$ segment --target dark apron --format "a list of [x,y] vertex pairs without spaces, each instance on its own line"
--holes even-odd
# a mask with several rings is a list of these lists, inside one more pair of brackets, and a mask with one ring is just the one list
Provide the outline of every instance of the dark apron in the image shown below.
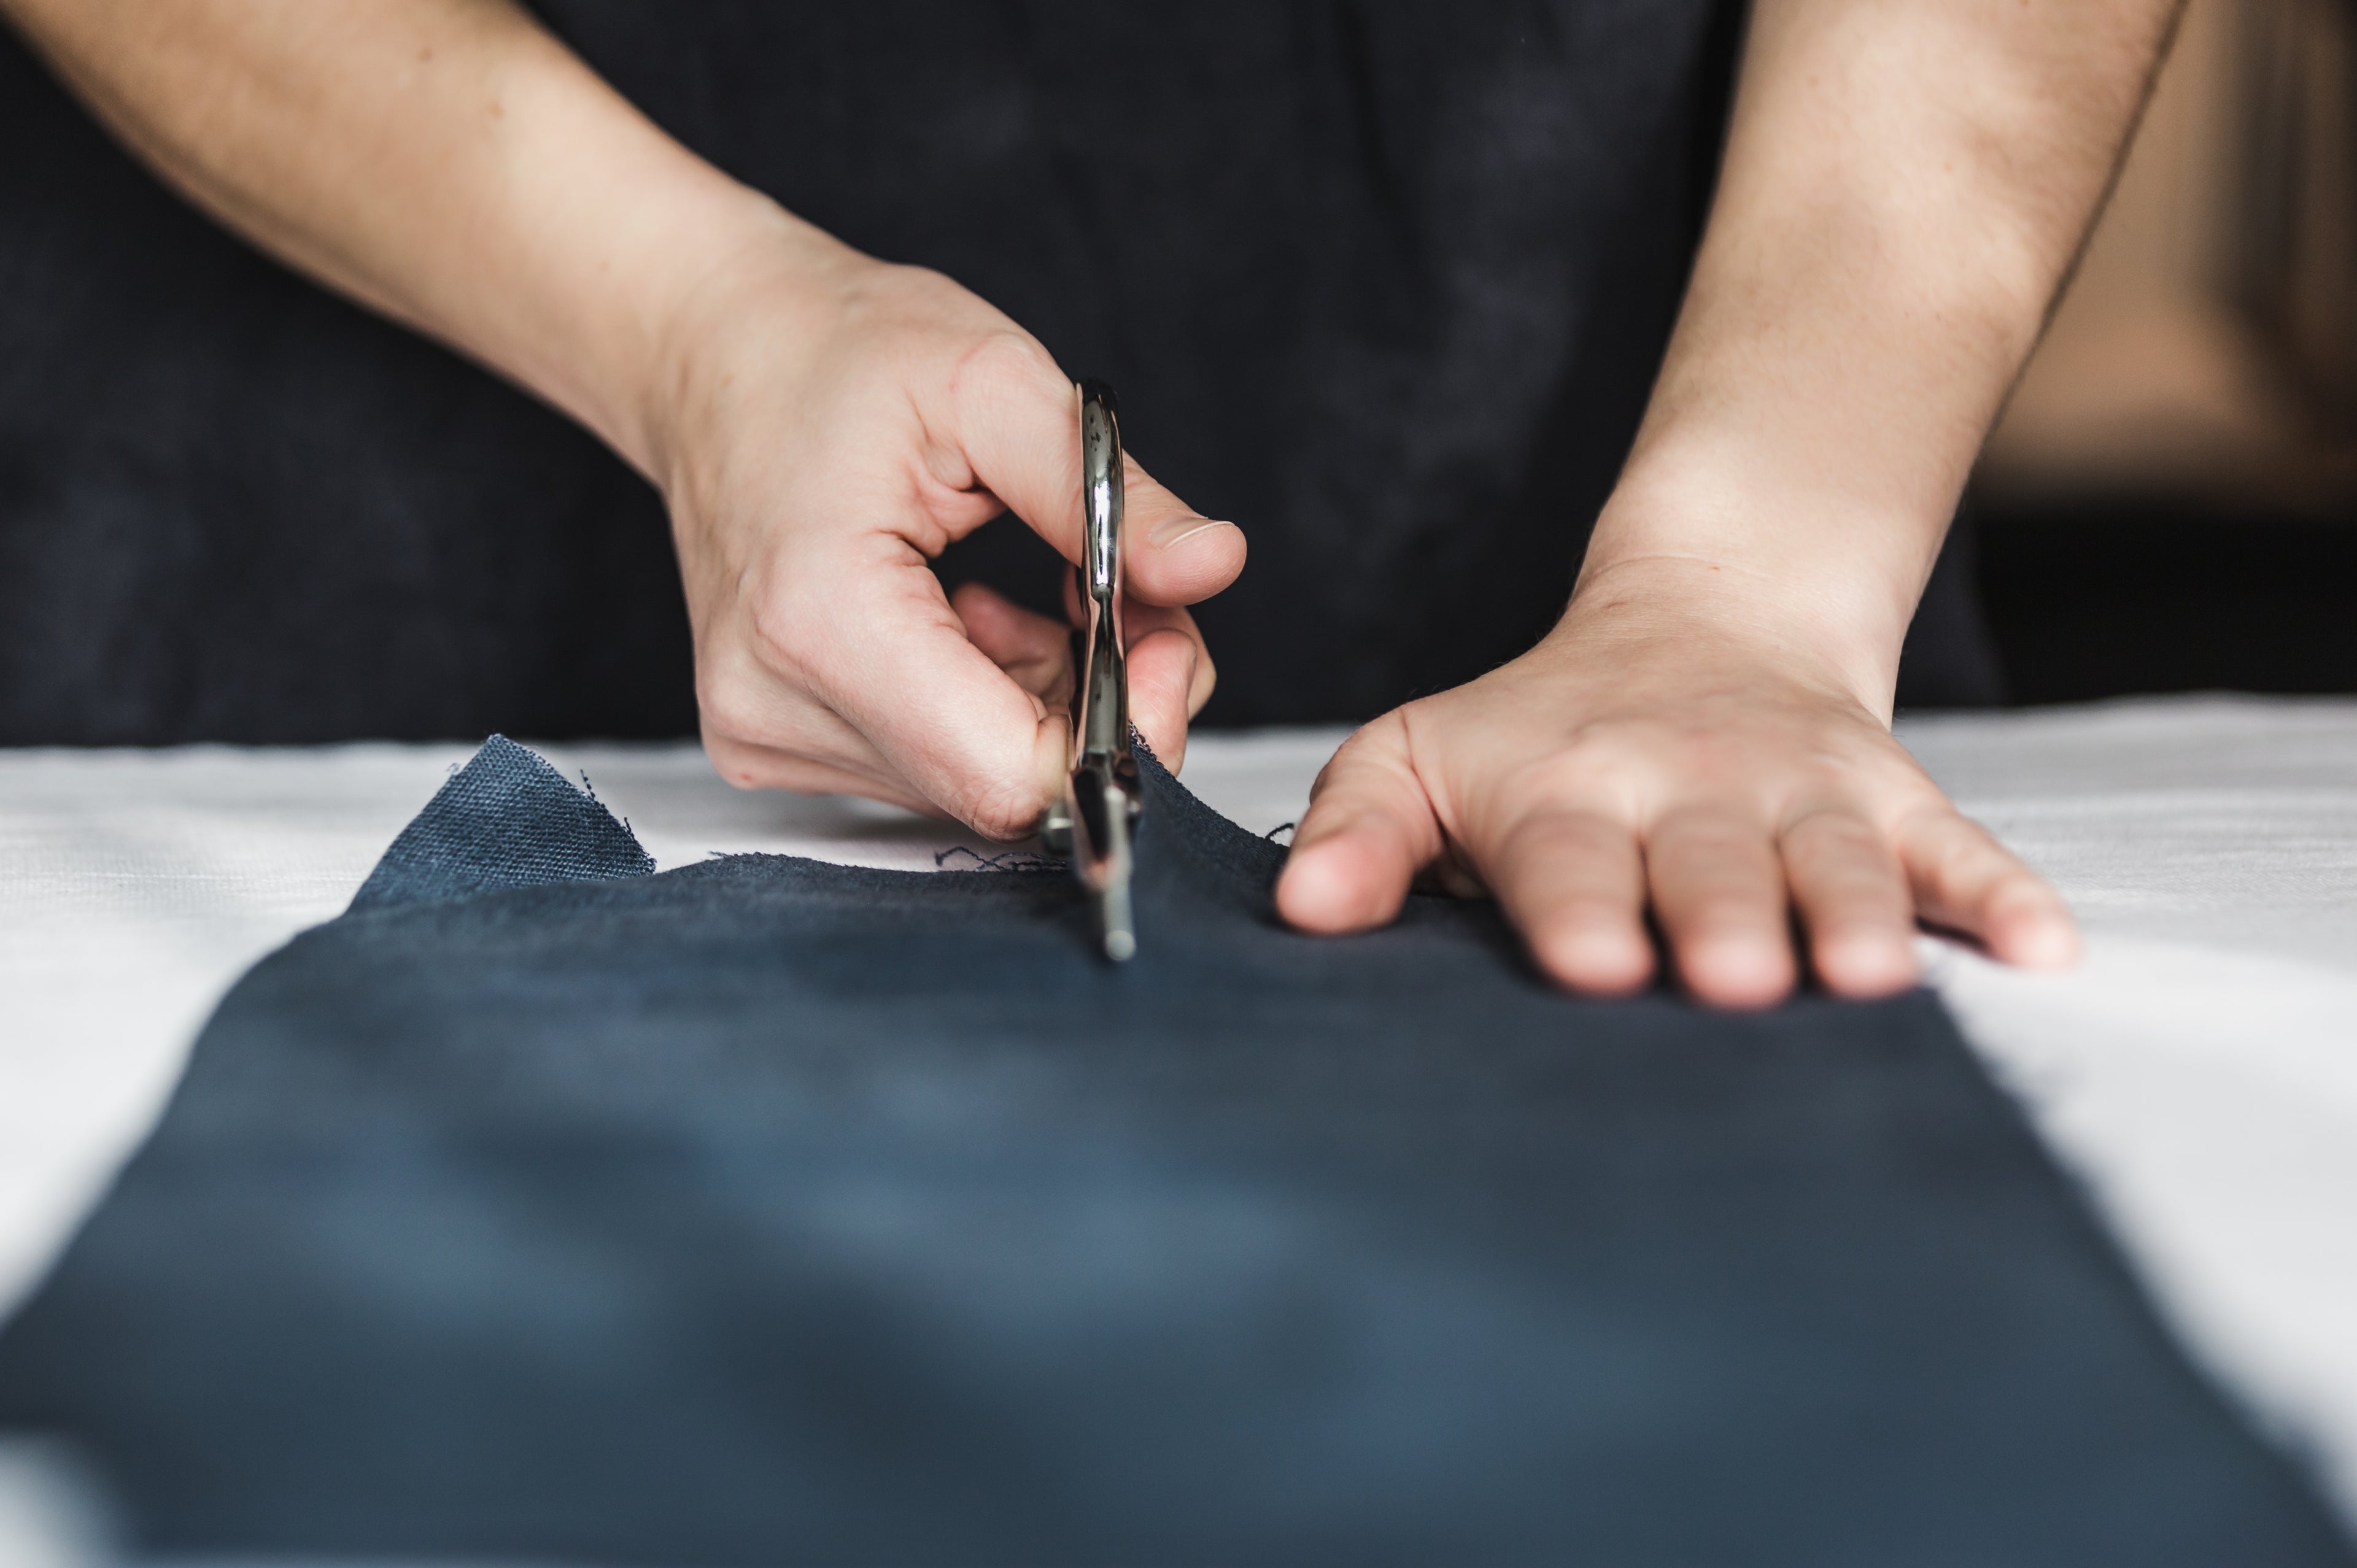
[[[803,7],[546,0],[540,11],[587,59],[687,145],[865,251],[955,276],[1039,335],[1067,370],[1120,388],[1131,450],[1194,507],[1245,526],[1253,553],[1243,578],[1200,612],[1222,675],[1207,723],[1357,720],[1511,659],[1555,618],[1641,410],[1698,236],[1721,130],[1738,17],[1714,0],[1599,0],[1437,6],[1242,4],[1146,8],[886,3]],[[0,743],[693,733],[686,622],[658,498],[586,435],[491,377],[285,274],[159,190],[11,44],[0,48]],[[1962,575],[1935,581],[1901,695],[1919,702],[1990,700],[1996,681]],[[1057,565],[1019,524],[1000,521],[952,551],[942,568],[1051,605]]]

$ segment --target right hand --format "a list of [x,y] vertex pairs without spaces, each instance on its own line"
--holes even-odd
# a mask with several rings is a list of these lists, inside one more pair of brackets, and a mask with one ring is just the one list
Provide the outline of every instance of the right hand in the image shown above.
[[[1082,531],[1076,388],[1040,344],[999,311],[938,273],[877,263],[780,213],[780,222],[706,277],[673,325],[649,429],[657,433],[654,471],[670,505],[693,629],[704,745],[717,771],[738,787],[855,793],[949,815],[995,840],[1028,836],[1070,766],[1068,628],[975,584],[946,597],[928,561],[1005,510],[1077,561]],[[1243,568],[1242,532],[1196,514],[1131,462],[1125,467],[1125,619],[1133,722],[1174,771],[1183,756],[1188,722],[1211,693],[1214,668],[1186,606],[1221,591]]]

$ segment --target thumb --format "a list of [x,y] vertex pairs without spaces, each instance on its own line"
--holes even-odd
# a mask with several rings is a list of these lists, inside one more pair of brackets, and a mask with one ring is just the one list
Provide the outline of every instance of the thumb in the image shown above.
[[[1081,561],[1082,542],[1082,471],[1077,388],[1037,343],[1023,338],[1003,349],[970,355],[951,383],[950,425],[976,479],[1070,561]],[[1125,456],[1125,587],[1142,602],[1170,606],[1195,603],[1227,587],[1243,569],[1246,553],[1243,532],[1233,523],[1202,517]]]
[[1276,889],[1277,909],[1290,924],[1307,930],[1333,934],[1369,929],[1395,918],[1417,873],[1440,854],[1445,840],[1425,789],[1409,759],[1405,722],[1396,711],[1365,726],[1346,742],[1321,773]]

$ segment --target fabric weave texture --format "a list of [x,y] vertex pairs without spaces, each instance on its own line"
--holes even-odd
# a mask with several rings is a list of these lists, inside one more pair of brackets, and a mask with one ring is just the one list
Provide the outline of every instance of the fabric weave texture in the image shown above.
[[647,875],[656,864],[630,832],[585,789],[576,789],[543,758],[502,736],[491,736],[469,766],[460,769],[396,838],[354,897],[354,910],[388,904],[463,897],[490,888]]
[[[1719,1016],[1663,994],[1609,1005],[1569,999],[1536,981],[1491,908],[1421,897],[1386,931],[1330,941],[1282,930],[1268,906],[1283,852],[1206,810],[1149,759],[1136,869],[1141,955],[1117,969],[1092,956],[1086,904],[1060,875],[894,873],[753,855],[633,876],[578,790],[518,748],[494,742],[436,800],[350,911],[264,961],[222,1003],[162,1124],[0,1348],[0,1424],[67,1434],[113,1477],[143,1547],[163,1552],[664,1563],[1381,1563],[2314,1565],[2351,1559],[2296,1470],[2250,1433],[2178,1353],[2083,1207],[1928,995]],[[595,878],[510,886],[554,865],[567,832]]]

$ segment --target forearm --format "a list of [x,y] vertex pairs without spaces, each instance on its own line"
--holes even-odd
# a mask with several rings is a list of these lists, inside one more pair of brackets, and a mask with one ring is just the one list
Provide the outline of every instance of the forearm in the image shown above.
[[662,382],[666,336],[716,259],[743,252],[732,241],[763,227],[819,254],[832,243],[711,168],[662,134],[514,6],[500,0],[0,0],[3,8],[120,135],[193,199],[266,249],[373,307],[441,338],[522,383],[582,421],[646,472],[659,465],[649,393]]
[[1758,607],[1777,638],[1806,637],[1865,701],[1886,703],[1901,638],[1972,463],[2041,326],[2115,167],[2173,23],[2179,0],[1960,0],[1895,5],[1881,0],[1760,0],[1752,20],[1718,195],[1665,367],[1620,489],[1599,521],[1581,585],[1590,599],[1649,577]]

